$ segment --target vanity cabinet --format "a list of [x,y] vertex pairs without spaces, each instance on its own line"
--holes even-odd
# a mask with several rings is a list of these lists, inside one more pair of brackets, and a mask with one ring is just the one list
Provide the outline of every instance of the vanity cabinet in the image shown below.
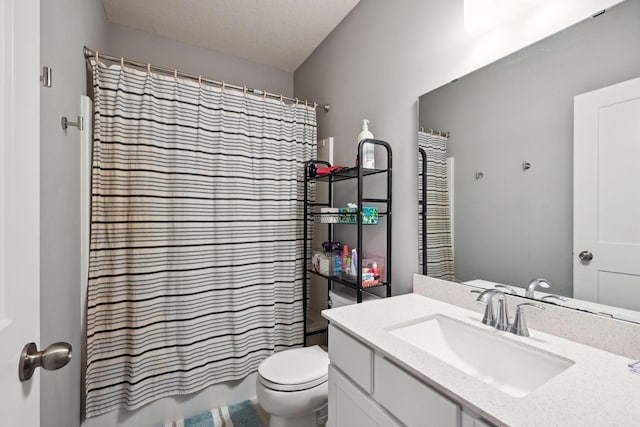
[[329,325],[329,354],[330,362],[328,383],[329,387],[329,412],[328,427],[373,426],[403,426],[472,427],[489,427],[489,425],[473,414],[431,388],[386,358],[337,327]]

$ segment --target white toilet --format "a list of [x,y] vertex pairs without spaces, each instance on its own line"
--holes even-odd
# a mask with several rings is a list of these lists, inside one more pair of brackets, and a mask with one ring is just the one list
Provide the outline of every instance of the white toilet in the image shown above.
[[259,365],[256,389],[259,404],[270,416],[270,427],[315,427],[322,424],[327,415],[328,386],[327,382],[329,359],[327,353],[317,346],[286,350],[275,354],[267,358]]

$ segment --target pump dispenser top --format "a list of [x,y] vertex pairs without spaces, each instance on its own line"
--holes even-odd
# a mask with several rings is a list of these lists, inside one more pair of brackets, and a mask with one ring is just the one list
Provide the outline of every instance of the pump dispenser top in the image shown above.
[[[368,169],[375,169],[375,148],[373,144],[369,143],[365,143],[363,146],[362,161],[361,159],[363,168]],[[374,138],[373,134],[368,130],[369,119],[363,119],[362,129],[358,136],[358,143],[366,139],[372,139]]]
[[367,119],[363,119],[362,130],[358,136],[358,142],[362,141],[364,139],[373,139],[373,134],[369,131],[368,126],[368,125],[370,121]]

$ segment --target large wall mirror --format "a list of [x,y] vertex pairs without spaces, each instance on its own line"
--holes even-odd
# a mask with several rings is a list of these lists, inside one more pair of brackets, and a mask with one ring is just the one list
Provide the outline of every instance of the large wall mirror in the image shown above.
[[[419,154],[419,206],[420,264],[423,274],[473,284],[485,281],[526,288],[532,278],[544,278],[551,286],[543,291],[557,296],[546,299],[564,305],[563,297],[587,301],[582,307],[590,310],[589,301],[617,307],[625,320],[640,320],[640,0],[627,0],[601,13],[420,97],[418,142]],[[596,305],[595,312],[614,312]]]

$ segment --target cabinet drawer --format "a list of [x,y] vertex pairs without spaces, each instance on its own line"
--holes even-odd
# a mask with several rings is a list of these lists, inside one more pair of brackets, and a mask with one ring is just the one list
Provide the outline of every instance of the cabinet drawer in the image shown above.
[[373,392],[373,382],[372,378],[373,372],[373,351],[358,341],[334,326],[329,325],[329,356],[331,363],[336,366],[352,380],[368,393]]
[[444,397],[417,379],[382,357],[376,355],[374,363],[374,399],[390,412],[396,416],[400,421],[408,426],[422,426],[455,427],[459,426],[460,418],[460,407]]

